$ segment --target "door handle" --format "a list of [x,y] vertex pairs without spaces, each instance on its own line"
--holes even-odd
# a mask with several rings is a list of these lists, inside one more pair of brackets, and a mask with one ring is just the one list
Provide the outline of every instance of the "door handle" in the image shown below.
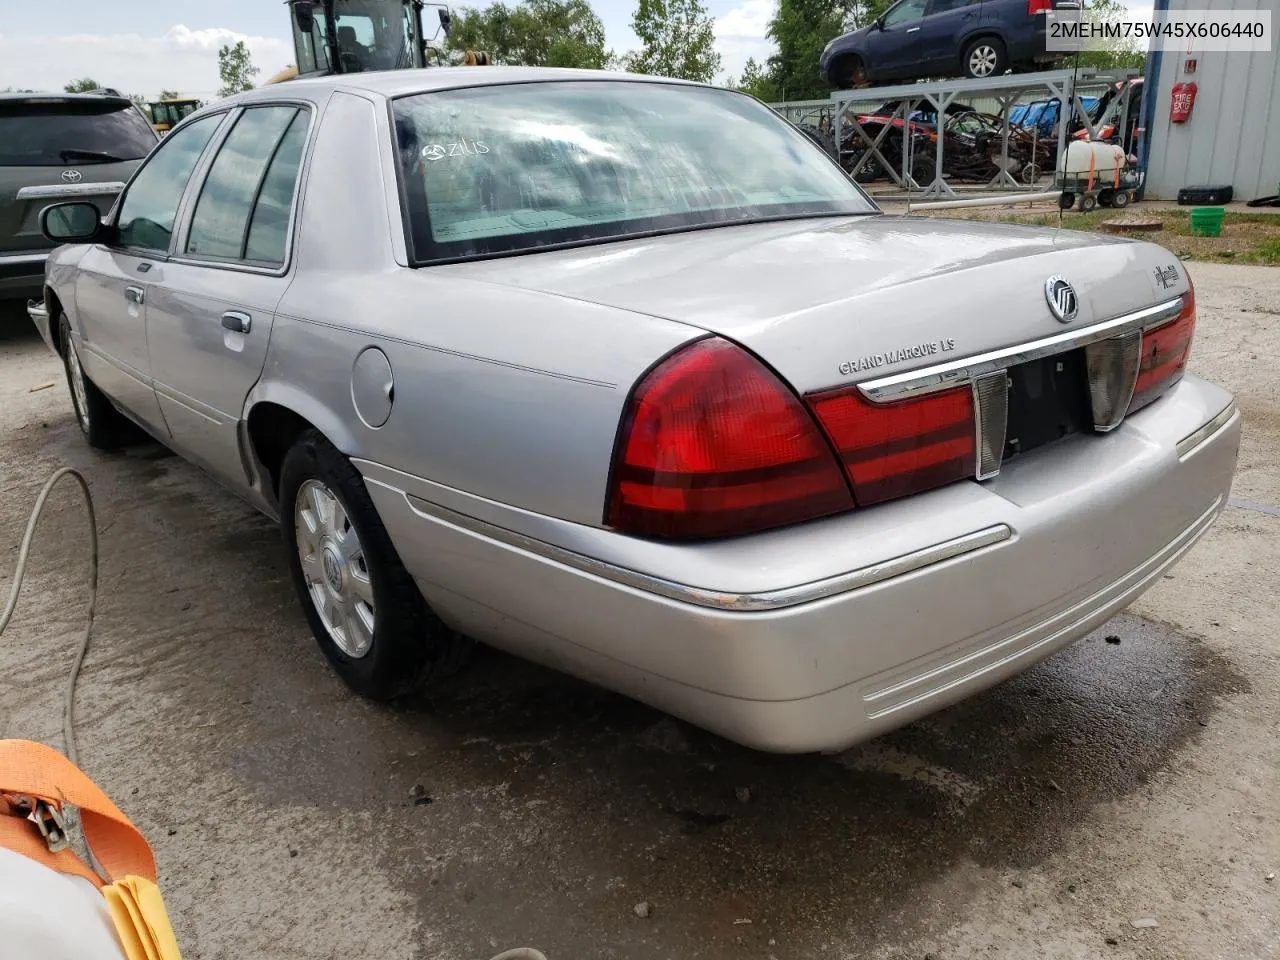
[[125,288],[125,298],[128,302],[140,305],[144,304],[145,294],[144,289],[137,287],[130,286]]
[[904,31],[909,34],[921,31],[921,27],[912,27]]
[[251,317],[247,314],[237,311],[229,311],[221,315],[221,324],[226,330],[243,334],[249,333],[251,328]]

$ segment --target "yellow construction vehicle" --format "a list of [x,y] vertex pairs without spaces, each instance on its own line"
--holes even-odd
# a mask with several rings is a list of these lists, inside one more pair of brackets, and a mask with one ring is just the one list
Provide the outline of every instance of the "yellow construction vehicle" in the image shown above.
[[[421,68],[442,62],[441,53],[433,48],[423,29],[423,9],[429,6],[438,8],[439,27],[435,35],[449,35],[451,14],[447,5],[419,0],[289,0],[296,57],[295,63],[268,80],[268,85],[298,78],[379,70]],[[466,51],[463,60],[468,65],[489,65],[491,57],[484,51]]]
[[169,98],[149,103],[148,108],[154,129],[162,136],[183,119],[201,108],[202,104],[198,99],[180,98]]

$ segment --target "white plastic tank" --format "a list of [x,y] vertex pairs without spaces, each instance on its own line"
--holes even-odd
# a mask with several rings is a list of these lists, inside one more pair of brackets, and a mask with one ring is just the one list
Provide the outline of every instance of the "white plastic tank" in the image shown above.
[[1097,177],[1114,177],[1116,170],[1124,170],[1126,163],[1126,155],[1119,145],[1089,141],[1070,141],[1059,160],[1058,172],[1070,178],[1087,178],[1091,171],[1091,159],[1093,174]]

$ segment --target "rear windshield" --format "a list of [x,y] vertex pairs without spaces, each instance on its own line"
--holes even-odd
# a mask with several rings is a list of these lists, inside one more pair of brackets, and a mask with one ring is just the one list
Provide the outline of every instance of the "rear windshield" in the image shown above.
[[560,81],[479,87],[422,94],[396,100],[393,105],[410,232],[417,263],[496,255],[548,246],[773,219],[877,212],[875,207],[818,146],[758,101],[724,89],[630,81]]
[[7,101],[0,98],[0,166],[62,166],[137,160],[147,155],[157,142],[153,129],[132,104],[122,104],[118,101],[26,100]]

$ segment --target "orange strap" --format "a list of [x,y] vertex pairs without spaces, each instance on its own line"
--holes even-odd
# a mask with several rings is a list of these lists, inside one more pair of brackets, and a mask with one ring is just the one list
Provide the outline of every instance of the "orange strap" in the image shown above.
[[[151,848],[141,833],[96,784],[59,752],[40,743],[18,740],[0,740],[0,794],[21,795],[41,800],[60,812],[67,803],[80,810],[81,828],[86,842],[111,882],[130,875],[156,881],[155,861]],[[53,853],[33,822],[19,816],[8,815],[7,804],[0,802],[0,846],[13,850],[60,872],[85,877],[101,888],[103,880],[69,848]]]

